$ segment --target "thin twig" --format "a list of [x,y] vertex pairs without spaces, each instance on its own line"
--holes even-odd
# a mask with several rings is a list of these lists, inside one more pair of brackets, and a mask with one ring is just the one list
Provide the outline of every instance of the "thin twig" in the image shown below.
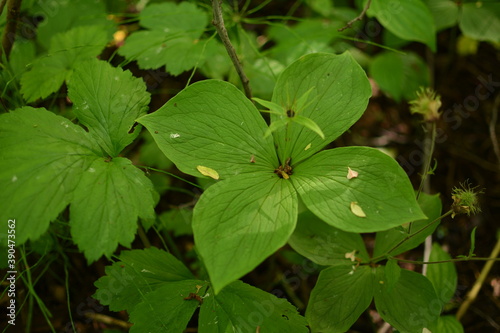
[[233,64],[240,78],[247,98],[251,99],[252,97],[251,89],[249,84],[249,80],[245,74],[242,65],[230,40],[227,31],[225,27],[222,13],[221,2],[218,0],[212,0],[213,15],[213,19],[212,24],[216,27],[217,32],[220,37]]
[[370,6],[371,2],[371,0],[368,0],[365,6],[360,14],[356,17],[350,21],[343,27],[337,30],[340,32],[352,27],[353,24],[358,21],[361,21],[365,15]]
[[84,315],[92,320],[108,325],[110,325],[120,327],[125,329],[129,329],[133,326],[130,323],[105,315],[92,312],[86,312]]
[[7,7],[7,21],[3,35],[2,40],[2,50],[0,50],[0,62],[1,60],[1,52],[3,51],[5,55],[5,59],[9,60],[8,59],[14,43],[16,34],[17,23],[21,5],[22,0],[9,0]]
[[[465,301],[461,305],[456,315],[457,320],[461,321],[460,320],[467,311],[470,305],[474,302],[481,287],[489,273],[495,261],[496,260],[489,260],[484,266],[480,274],[471,290],[467,293]],[[495,246],[490,255],[490,258],[497,258],[500,252],[500,237],[498,237],[497,242]]]
[[496,127],[500,102],[500,95],[498,95],[495,100],[492,112],[492,117],[489,124],[489,128],[490,136],[492,143],[494,151],[500,166],[500,150],[496,133]]

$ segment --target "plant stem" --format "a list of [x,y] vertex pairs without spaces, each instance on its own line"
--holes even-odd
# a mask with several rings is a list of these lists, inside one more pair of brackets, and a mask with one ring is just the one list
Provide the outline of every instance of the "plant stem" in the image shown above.
[[249,80],[245,74],[242,65],[230,40],[226,29],[224,23],[222,12],[221,1],[217,0],[212,0],[213,15],[213,19],[212,23],[215,27],[223,43],[230,58],[233,63],[242,83],[245,93],[246,97],[251,100],[252,96],[251,89],[249,84]]
[[151,244],[141,224],[139,222],[138,229],[138,233],[141,240],[145,248],[150,248],[151,246]]
[[352,27],[353,24],[358,21],[362,20],[365,15],[371,4],[371,0],[368,0],[365,6],[360,14],[356,17],[350,21],[343,27],[337,30],[340,32]]
[[[495,246],[490,255],[490,257],[482,269],[480,274],[471,290],[467,293],[465,301],[461,305],[456,315],[457,320],[461,321],[460,320],[466,312],[471,304],[474,302],[480,289],[491,269],[495,261],[499,261],[499,258],[497,258],[500,252],[500,233],[498,233],[497,241]],[[477,260],[478,258],[470,258],[471,260],[473,259]]]
[[430,135],[426,135],[424,151],[424,165],[422,171],[422,176],[418,191],[417,192],[417,199],[418,199],[422,191],[429,192],[429,179],[428,175],[430,167],[432,160],[432,156],[434,152],[436,137],[436,123],[432,122],[427,128]]
[[393,251],[399,247],[407,241],[423,231],[428,228],[435,223],[439,221],[445,217],[451,215],[454,211],[450,210],[423,227],[412,234],[411,234],[407,236],[402,240],[394,246],[383,255],[373,258],[369,261],[372,263],[375,263],[385,258]]
[[[15,40],[16,34],[17,23],[21,5],[22,0],[8,0],[7,11],[7,20],[5,28],[2,39],[2,51],[0,49],[0,62],[3,57],[1,55],[3,49],[5,55],[5,59],[8,60],[13,45]],[[5,5],[5,2],[1,4]]]

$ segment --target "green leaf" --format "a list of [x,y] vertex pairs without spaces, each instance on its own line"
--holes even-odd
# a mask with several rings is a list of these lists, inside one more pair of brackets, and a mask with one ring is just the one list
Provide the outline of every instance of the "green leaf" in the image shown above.
[[270,172],[262,173],[244,174],[222,181],[211,186],[202,194],[193,212],[193,226],[195,242],[199,253],[208,271],[215,293],[219,292],[223,287],[239,278],[253,269],[267,257],[284,245],[295,228],[297,215],[297,199],[291,183],[287,180],[278,177]]
[[438,319],[441,309],[440,302],[430,281],[424,275],[403,269],[397,283],[389,290],[387,279],[384,270],[384,266],[377,267],[377,275],[374,283],[375,289],[375,303],[377,310],[382,318],[387,322],[400,331],[410,333],[421,333],[424,328],[430,328]]
[[468,256],[469,258],[475,256],[474,252],[475,250],[475,234],[477,227],[478,226],[474,227],[471,233],[470,237],[471,243],[471,247],[470,247]]
[[[324,140],[316,133],[301,125],[292,123],[287,127],[275,132],[275,140],[278,145],[278,154],[281,162],[291,156],[291,162],[295,164],[316,153],[344,132],[357,121],[364,111],[371,93],[371,89],[365,73],[352,57],[347,53],[337,55],[320,53],[305,56],[286,68],[279,78],[273,94],[273,102],[282,106],[287,110],[294,110],[300,98],[309,91],[308,100],[304,109],[299,111],[301,116],[308,118],[314,122],[323,126]],[[271,116],[272,121],[276,121],[277,117]],[[310,144],[311,149],[304,150]]]
[[273,114],[285,116],[286,114],[286,112],[283,107],[275,103],[257,98],[254,97],[253,100],[265,107],[269,109],[270,110],[265,112],[273,113]]
[[[440,301],[443,307],[454,295],[457,285],[457,273],[454,265],[451,261],[446,263],[432,264],[427,265],[427,277],[432,283]],[[430,254],[429,261],[445,261],[451,259],[450,255],[442,249],[438,243],[434,243]]]
[[[172,98],[162,107],[157,111],[136,120],[145,126],[152,135],[160,148],[169,159],[171,159],[182,172],[198,177],[202,176],[196,168],[199,164],[217,171],[221,179],[243,173],[251,173],[261,171],[270,172],[278,167],[278,162],[271,138],[264,139],[264,134],[267,129],[267,125],[254,105],[234,86],[226,82],[215,80],[205,80],[191,85]],[[255,163],[250,163],[253,155]]]
[[102,159],[96,159],[88,169],[82,174],[78,186],[75,191],[70,211],[70,222],[72,238],[89,262],[95,261],[103,255],[110,257],[119,244],[129,247],[134,238],[137,227],[137,218],[154,219],[154,205],[153,186],[149,179],[126,158],[116,158],[110,161]]
[[48,55],[44,55],[33,62],[32,69],[21,76],[21,92],[28,103],[32,102],[39,98],[45,98],[59,89],[64,82],[69,80],[74,66],[85,59],[93,58],[99,54],[103,49],[108,41],[108,36],[102,26],[84,26],[74,28],[66,32],[55,35],[52,39]]
[[216,295],[211,293],[207,294],[201,307],[199,321],[199,333],[206,333],[235,332],[257,332],[259,327],[261,332],[280,332],[305,333],[309,331],[306,327],[307,323],[304,317],[300,316],[295,308],[283,298],[278,298],[273,295],[239,281],[235,281],[223,289]]
[[402,54],[387,52],[383,52],[375,57],[371,63],[369,69],[370,74],[384,92],[388,94],[395,100],[399,102],[403,99],[410,100],[416,98],[416,93],[421,86],[428,86],[430,78],[429,70],[426,64],[422,61],[418,55],[412,53]]
[[462,13],[459,25],[464,35],[480,41],[488,41],[496,43],[500,42],[500,4],[496,3],[478,2],[464,3],[462,6]]
[[141,250],[122,251],[118,261],[111,266],[106,266],[106,275],[100,278],[95,284],[98,289],[93,297],[100,301],[101,304],[106,305],[113,311],[132,310],[135,306],[146,298],[147,294],[157,289],[167,283],[192,279],[194,278],[192,274],[183,264],[170,254],[153,247]]
[[[425,193],[421,193],[418,200],[421,209],[428,218],[418,220],[413,222],[411,226],[411,230],[408,229],[410,225],[405,225],[402,227],[398,227],[385,231],[378,232],[376,236],[374,252],[374,257],[386,255],[395,256],[415,248],[423,242],[427,236],[433,233],[439,224],[439,222],[435,222],[434,224],[418,234],[415,233],[441,216],[442,204],[438,194],[433,195],[429,195]],[[411,234],[416,234],[415,235],[392,251],[390,251],[393,247],[397,245]]]
[[436,324],[431,328],[431,332],[442,333],[464,333],[464,329],[462,325],[457,319],[455,316],[451,315],[446,315],[448,316],[443,316],[439,317],[437,324]]
[[[290,179],[306,206],[316,215],[324,221],[335,227],[348,232],[369,232],[385,230],[398,225],[425,217],[417,203],[411,183],[402,168],[390,157],[373,148],[363,147],[347,147],[324,151],[317,154],[293,168],[293,174]],[[357,216],[350,210],[353,202],[362,209],[366,217]],[[348,179],[349,168],[358,173],[357,177]]]
[[104,3],[100,1],[75,0],[69,1],[60,1],[48,3],[37,1],[32,11],[33,16],[43,16],[43,20],[37,27],[36,36],[39,43],[46,49],[48,49],[52,39],[56,34],[66,32],[76,27],[82,27],[83,30],[90,28],[90,26],[101,26],[101,30],[105,31],[114,26],[113,22],[107,19],[107,14],[105,8]]
[[306,117],[300,116],[301,115],[296,115],[291,118],[293,122],[295,122],[309,129],[314,132],[320,136],[320,138],[325,139],[325,136],[323,132],[319,126],[312,120]]
[[143,301],[134,307],[130,314],[130,322],[135,323],[130,330],[131,333],[156,332],[165,332],[180,333],[184,332],[187,325],[192,316],[200,303],[195,299],[186,299],[190,294],[195,292],[201,281],[195,280],[184,280],[165,284],[148,294]]
[[150,98],[144,83],[141,79],[133,77],[131,72],[112,67],[109,63],[94,59],[90,61],[83,62],[76,67],[70,83],[68,95],[75,105],[74,111],[79,120],[88,128],[90,133],[100,145],[105,152],[114,158],[139,135],[141,129],[136,129],[130,133],[136,118],[146,114]]
[[152,4],[146,7],[140,14],[140,24],[151,30],[135,32],[128,38],[118,52],[129,60],[137,60],[140,67],[145,69],[166,66],[168,72],[174,76],[192,68],[199,62],[206,43],[198,41],[208,22],[208,15],[192,3],[184,2],[177,4],[169,2],[158,4]]
[[154,140],[151,134],[147,131],[143,131],[142,136],[144,140],[139,149],[139,159],[142,164],[150,167],[154,167],[162,170],[169,169],[173,164],[162,152]]
[[391,292],[394,287],[397,283],[400,277],[401,273],[401,269],[399,265],[398,264],[397,260],[388,260],[386,265],[385,268],[385,275],[387,283],[387,292]]
[[192,227],[192,209],[186,208],[174,208],[170,210],[165,212],[160,215],[160,219],[162,227],[169,231],[173,231],[174,236],[191,235],[193,234]]
[[346,332],[356,321],[359,317],[368,307],[372,301],[374,290],[372,268],[367,266],[356,267],[351,265],[347,266],[342,265],[340,266],[334,266],[321,271],[316,284],[311,294],[308,307],[306,312],[306,316],[313,332],[335,333]]
[[[82,128],[72,123],[68,119],[54,114],[42,108],[36,109],[29,107],[24,107],[0,116],[0,189],[0,202],[2,202],[1,216],[4,221],[15,218],[17,222],[16,229],[16,244],[21,245],[28,239],[38,239],[47,229],[50,222],[56,218],[71,201],[73,192],[78,184],[82,173],[97,157],[100,152],[99,148]],[[7,223],[3,223],[0,233],[3,238],[1,242],[6,243]]]
[[369,7],[368,14],[377,18],[383,26],[397,36],[403,39],[422,42],[428,46],[434,53],[436,50],[436,31],[433,18],[430,11],[421,0],[406,0],[397,2],[385,1],[373,1]]
[[335,265],[348,263],[353,264],[353,258],[346,258],[346,254],[354,252],[356,257],[361,259],[363,263],[370,260],[362,238],[358,233],[349,233],[333,227],[322,221],[310,212],[306,212],[299,214],[296,229],[288,241],[294,250],[314,262],[320,265]]
[[458,21],[459,12],[459,8],[458,4],[454,1],[450,0],[423,0],[429,9],[433,17],[435,26],[436,26],[436,31],[440,31],[444,29],[452,27],[456,25]]

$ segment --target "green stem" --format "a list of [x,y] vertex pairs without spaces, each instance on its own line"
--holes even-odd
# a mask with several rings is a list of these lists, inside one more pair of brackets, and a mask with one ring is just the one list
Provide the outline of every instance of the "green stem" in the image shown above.
[[452,214],[454,212],[451,210],[437,218],[414,233],[407,236],[384,254],[377,257],[371,259],[369,263],[375,263],[388,257],[392,251],[393,252],[396,249],[402,245],[407,241],[425,230],[431,226],[435,223],[448,216]]
[[421,181],[417,193],[417,200],[424,189],[424,187],[428,187],[429,177],[428,177],[434,151],[436,138],[436,123],[432,122],[429,127],[430,127],[430,141],[428,140],[428,136],[426,136],[424,153],[424,157],[425,163],[423,168]]
[[150,248],[151,246],[151,244],[146,234],[144,229],[140,223],[139,222],[138,229],[138,233],[141,240],[145,248]]

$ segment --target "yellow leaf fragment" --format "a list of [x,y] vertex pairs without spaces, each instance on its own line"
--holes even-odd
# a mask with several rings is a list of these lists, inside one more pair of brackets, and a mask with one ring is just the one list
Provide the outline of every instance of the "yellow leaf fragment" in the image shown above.
[[351,202],[350,206],[351,212],[355,215],[359,217],[366,217],[366,215],[362,209],[358,204],[357,202]]
[[304,150],[306,151],[311,148],[311,147],[312,146],[310,142],[305,148]]
[[358,172],[357,172],[353,170],[349,167],[348,168],[347,179],[350,179],[358,177]]
[[351,259],[352,262],[356,261],[356,259],[355,255],[357,251],[355,250],[351,251],[353,252],[349,252],[345,253],[345,258],[347,259]]
[[220,179],[219,178],[219,174],[213,169],[203,166],[197,166],[197,169],[202,175],[210,177],[216,180]]

